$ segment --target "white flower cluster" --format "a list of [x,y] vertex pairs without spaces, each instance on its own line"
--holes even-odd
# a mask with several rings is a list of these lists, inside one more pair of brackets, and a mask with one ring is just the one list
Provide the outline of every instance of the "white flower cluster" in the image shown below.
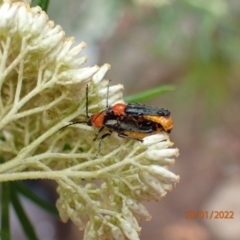
[[[58,184],[59,199],[57,205],[62,220],[66,222],[69,218],[81,229],[85,229],[84,239],[139,239],[140,228],[138,223],[141,217],[150,219],[150,215],[141,202],[145,200],[159,200],[171,189],[173,184],[179,181],[179,177],[166,168],[174,163],[174,159],[178,154],[178,150],[173,148],[168,136],[165,132],[155,135],[146,137],[142,143],[133,140],[119,138],[115,133],[102,141],[101,152],[98,158],[94,159],[98,151],[99,141],[93,141],[95,135],[93,127],[85,125],[88,119],[86,115],[86,84],[88,84],[88,108],[90,114],[98,112],[106,107],[106,99],[107,91],[109,96],[108,101],[109,105],[119,102],[124,102],[121,98],[121,85],[111,86],[108,91],[108,81],[102,79],[109,67],[108,65],[81,68],[81,64],[86,63],[87,57],[77,57],[86,44],[82,43],[73,48],[74,38],[64,38],[65,34],[61,27],[55,25],[39,7],[30,8],[24,1],[15,2],[5,1],[0,3],[0,93],[0,156],[6,162],[0,165],[0,181],[7,181],[25,179],[38,179],[45,178],[55,180]],[[63,128],[71,121],[78,121],[82,123]]]
[[[178,149],[167,148],[172,145],[167,134],[163,133],[152,136],[146,137],[143,143],[129,141],[125,144],[118,147],[112,152],[101,158],[92,161],[89,165],[94,164],[97,170],[91,173],[93,177],[99,181],[94,181],[86,182],[84,186],[75,186],[75,188],[67,188],[59,183],[58,191],[60,195],[57,204],[62,220],[67,221],[69,217],[78,225],[80,229],[85,229],[85,240],[98,239],[112,239],[111,235],[117,240],[124,239],[125,235],[129,239],[139,239],[139,233],[141,229],[137,222],[143,217],[149,220],[151,217],[141,201],[160,200],[169,191],[172,189],[172,184],[179,181],[180,178],[166,168],[174,163],[174,157],[178,156]],[[69,181],[69,185],[73,184]]]

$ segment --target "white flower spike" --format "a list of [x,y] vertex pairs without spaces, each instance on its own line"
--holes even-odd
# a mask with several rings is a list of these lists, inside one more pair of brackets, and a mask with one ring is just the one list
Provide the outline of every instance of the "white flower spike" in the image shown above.
[[[123,103],[121,91],[122,85],[108,87],[108,81],[103,79],[110,67],[108,63],[102,66],[80,67],[87,60],[86,56],[77,56],[86,45],[81,43],[73,48],[74,38],[65,38],[65,33],[60,26],[55,26],[53,22],[48,20],[47,14],[38,7],[29,8],[28,1],[0,1],[0,126],[0,157],[5,161],[0,166],[0,182],[27,179],[51,179],[57,181],[59,197],[57,205],[61,219],[65,222],[71,219],[80,229],[84,229],[84,239],[111,239],[122,240],[126,238],[133,240],[138,240],[141,229],[138,222],[142,217],[150,220],[151,216],[141,201],[159,200],[171,190],[173,185],[179,181],[179,177],[167,169],[178,155],[178,150],[174,149],[167,133],[163,132],[144,138],[142,143],[133,139],[121,138],[113,134],[101,142],[101,151],[98,158],[94,159],[99,147],[99,141],[94,141],[96,129],[86,124],[89,119],[86,115],[86,84],[88,84],[88,109],[90,115],[105,110],[107,93],[109,106],[116,103]],[[65,127],[70,123],[78,120],[79,124]],[[109,130],[103,129],[102,136]]]

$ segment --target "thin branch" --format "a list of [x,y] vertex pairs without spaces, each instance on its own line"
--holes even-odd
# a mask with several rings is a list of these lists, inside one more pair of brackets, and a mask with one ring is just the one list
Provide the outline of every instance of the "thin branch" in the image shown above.
[[[4,72],[6,68],[6,65],[9,51],[11,43],[11,37],[7,37],[6,42],[6,43],[3,47],[3,53],[0,65],[0,91],[2,86],[2,85],[4,81],[5,76]],[[1,95],[1,90],[0,93]]]
[[1,129],[13,119],[13,115],[17,113],[17,112],[25,103],[29,101],[35,96],[47,88],[51,87],[51,85],[53,85],[57,75],[60,65],[56,67],[54,73],[52,77],[49,81],[44,83],[43,85],[37,86],[29,93],[20,100],[17,104],[18,105],[13,106],[12,108],[5,117],[1,120],[0,125],[0,129]]
[[55,100],[48,104],[40,107],[35,107],[37,108],[32,109],[22,112],[18,113],[13,116],[12,120],[15,120],[20,118],[25,117],[29,115],[36,114],[34,113],[42,112],[49,109],[60,102],[64,99],[66,95],[64,94],[61,95],[61,96],[55,99]]
[[[24,65],[24,61],[22,58],[19,64],[18,78],[16,90],[15,95],[13,108],[15,108],[17,105],[19,101],[22,88],[23,77]],[[26,43],[26,38],[23,38],[22,41],[21,48],[20,52],[22,52],[27,48]]]
[[3,53],[1,57],[0,68],[0,114],[3,108],[4,110],[1,96],[2,92],[2,86],[5,78],[4,73],[6,67],[7,59],[11,43],[11,38],[9,37],[7,37],[6,41],[6,45],[2,48],[4,48]]

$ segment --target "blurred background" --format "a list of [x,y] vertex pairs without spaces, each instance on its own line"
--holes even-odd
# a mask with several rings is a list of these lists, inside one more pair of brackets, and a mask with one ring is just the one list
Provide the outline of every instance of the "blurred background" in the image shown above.
[[[163,107],[170,110],[174,121],[174,128],[171,134],[171,139],[180,150],[180,154],[171,170],[182,177],[180,183],[163,199],[159,202],[145,203],[153,217],[150,222],[142,221],[141,240],[240,240],[240,110],[239,106],[240,94],[239,88],[240,80],[240,0],[153,0],[73,0],[69,1],[59,0],[50,2],[48,13],[50,19],[63,27],[68,37],[75,36],[76,44],[84,40],[88,46],[84,53],[90,57],[87,65],[110,63],[112,68],[108,73],[107,78],[112,80],[113,85],[119,83],[124,85],[124,96],[126,96],[166,84],[175,85],[175,90],[144,103],[154,106]],[[40,228],[36,226],[38,232],[50,232],[43,240],[81,239],[82,234],[72,223],[64,224],[56,223],[56,228],[47,229],[50,225],[45,223],[49,217],[43,217]],[[187,218],[189,211],[202,211],[210,213],[214,211],[234,211],[233,219],[191,219]]]

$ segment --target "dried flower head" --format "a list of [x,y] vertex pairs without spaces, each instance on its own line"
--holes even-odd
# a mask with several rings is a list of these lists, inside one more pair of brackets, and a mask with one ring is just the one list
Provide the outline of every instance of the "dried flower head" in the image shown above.
[[[89,112],[94,113],[105,108],[108,81],[102,79],[110,65],[87,67],[80,66],[87,61],[87,57],[77,57],[86,44],[82,43],[74,47],[74,38],[65,38],[65,34],[61,27],[48,20],[48,16],[38,7],[31,8],[23,1],[16,2],[2,1],[0,5],[0,87],[1,91],[0,104],[0,155],[5,161],[0,167],[0,181],[8,181],[26,179],[40,179],[45,178],[55,180],[58,184],[59,199],[56,204],[62,220],[66,222],[69,218],[81,229],[85,229],[84,239],[139,239],[139,233],[141,229],[138,224],[141,217],[150,219],[150,215],[142,203],[143,200],[159,200],[172,188],[172,184],[177,182],[180,178],[166,168],[174,163],[174,159],[178,154],[178,150],[173,148],[168,135],[163,133],[145,138],[143,143],[132,140],[119,138],[115,133],[103,141],[100,156],[93,160],[98,150],[98,141],[93,141],[95,134],[95,129],[85,124],[87,120],[85,105],[85,86],[89,83]],[[109,87],[109,104],[123,101],[121,97],[121,85]],[[75,119],[84,123],[62,128]]]

